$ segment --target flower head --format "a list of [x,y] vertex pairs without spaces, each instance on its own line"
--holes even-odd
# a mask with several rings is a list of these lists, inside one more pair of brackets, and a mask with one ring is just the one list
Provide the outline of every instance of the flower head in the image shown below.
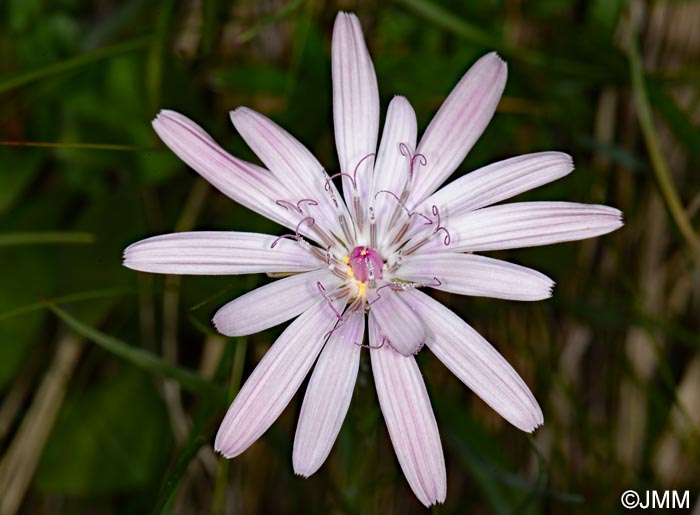
[[[213,322],[221,333],[232,336],[251,334],[295,318],[258,364],[229,409],[216,437],[215,449],[230,459],[245,451],[280,415],[316,361],[305,395],[294,442],[293,461],[295,471],[304,477],[314,473],[327,458],[346,414],[354,389],[362,348],[369,348],[379,401],[398,460],[413,491],[425,506],[445,501],[446,473],[440,437],[423,380],[413,357],[425,344],[452,372],[511,424],[529,433],[544,422],[541,409],[525,383],[497,351],[455,314],[420,290],[430,288],[461,294],[527,301],[549,298],[555,282],[535,270],[473,253],[583,239],[607,233],[622,226],[622,213],[611,207],[560,202],[526,202],[492,205],[563,176],[573,169],[571,158],[560,152],[544,152],[511,158],[476,170],[436,191],[460,164],[492,118],[506,82],[507,66],[494,52],[481,58],[469,69],[440,108],[417,144],[416,116],[407,100],[399,95],[390,102],[378,150],[379,98],[376,77],[357,17],[341,12],[335,22],[332,57],[334,128],[341,171],[331,176],[304,146],[268,118],[244,107],[231,112],[232,123],[267,168],[247,163],[227,153],[195,123],[174,111],[162,111],[152,124],[163,141],[190,166],[231,199],[289,228],[291,233],[279,237],[241,232],[185,232],[152,237],[126,248],[124,265],[140,271],[182,274],[235,274],[277,272],[293,273],[234,300],[217,311]],[[333,180],[338,177],[342,185],[342,196]],[[368,343],[363,343],[367,320]]]

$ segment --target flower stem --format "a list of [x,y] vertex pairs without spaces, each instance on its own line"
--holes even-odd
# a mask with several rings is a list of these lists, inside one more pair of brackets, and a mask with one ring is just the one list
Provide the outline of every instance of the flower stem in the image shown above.
[[653,172],[661,195],[672,218],[692,253],[695,260],[700,264],[700,241],[686,214],[677,191],[673,183],[668,165],[663,155],[654,125],[652,112],[642,70],[641,61],[634,31],[630,31],[630,37],[628,51],[629,69],[637,114],[651,163]]
[[[230,464],[230,460],[226,459],[220,459],[212,500],[211,510],[212,515],[222,515],[225,511],[226,489],[228,482],[228,475]],[[235,353],[233,360],[229,393],[229,402],[235,397],[240,388],[245,360],[247,341],[244,337],[236,339]]]

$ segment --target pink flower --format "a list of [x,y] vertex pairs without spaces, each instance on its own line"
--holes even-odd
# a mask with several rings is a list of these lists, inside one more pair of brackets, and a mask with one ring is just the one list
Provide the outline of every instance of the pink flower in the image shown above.
[[[446,473],[439,433],[422,376],[413,357],[424,344],[473,391],[515,427],[530,433],[544,421],[540,406],[518,374],[488,342],[451,311],[420,290],[427,287],[460,294],[529,301],[550,298],[554,281],[537,271],[472,252],[509,249],[583,239],[608,233],[622,226],[622,213],[612,207],[561,202],[526,202],[492,205],[568,174],[573,168],[570,156],[559,152],[543,152],[511,158],[476,170],[436,191],[460,164],[492,118],[506,82],[507,66],[495,53],[485,55],[470,68],[440,108],[417,145],[416,115],[406,99],[397,95],[390,103],[378,151],[379,99],[376,77],[357,17],[341,12],[335,22],[332,55],[334,127],[341,172],[343,196],[315,157],[292,136],[263,115],[242,107],[230,113],[234,126],[268,169],[245,162],[227,153],[195,123],[174,111],[162,111],[152,124],[161,138],[180,158],[231,199],[293,230],[294,234],[280,237],[241,232],[185,232],[147,238],[126,248],[124,265],[139,271],[178,274],[236,274],[274,272],[294,273],[228,303],[215,314],[214,323],[220,332],[231,337],[252,334],[298,317],[287,327],[255,369],[228,410],[214,445],[227,459],[241,454],[276,421],[316,361],[305,395],[295,437],[293,455],[294,472],[306,477],[314,473],[327,458],[346,415],[356,380],[362,347],[368,347],[379,401],[398,460],[413,491],[425,506],[445,501]],[[366,316],[370,343],[363,344]]]

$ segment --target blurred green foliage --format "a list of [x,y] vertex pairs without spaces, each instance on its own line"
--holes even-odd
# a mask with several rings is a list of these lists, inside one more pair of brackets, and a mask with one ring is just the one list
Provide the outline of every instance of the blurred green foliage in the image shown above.
[[[498,50],[509,63],[509,82],[497,115],[458,173],[514,155],[553,148],[573,154],[577,167],[575,174],[521,197],[612,204],[626,212],[627,228],[595,241],[496,254],[543,271],[559,281],[553,300],[532,304],[436,295],[484,334],[519,370],[543,406],[546,426],[530,439],[498,419],[426,351],[418,357],[434,402],[448,465],[448,499],[435,513],[615,513],[621,492],[629,488],[697,488],[700,446],[697,396],[685,397],[698,351],[699,271],[659,198],[631,99],[625,34],[639,34],[645,78],[662,147],[690,222],[698,233],[700,137],[700,76],[697,72],[699,1],[642,3],[629,1],[397,0],[392,2],[224,1],[5,0],[0,8],[0,238],[0,309],[0,504],[19,494],[14,510],[25,513],[420,513],[423,507],[413,498],[392,453],[374,393],[368,360],[363,360],[355,398],[329,462],[308,481],[292,476],[291,449],[298,398],[260,442],[232,463],[217,462],[208,447],[227,404],[195,388],[170,398],[165,378],[188,378],[215,356],[206,384],[235,391],[280,330],[273,329],[244,341],[217,339],[209,321],[218,306],[268,280],[262,277],[189,277],[174,281],[122,269],[121,252],[128,244],[155,233],[170,232],[185,217],[197,228],[281,233],[281,229],[213,191],[196,207],[197,177],[159,143],[149,123],[160,108],[173,108],[196,120],[236,156],[256,160],[228,123],[227,111],[244,104],[269,115],[305,143],[329,170],[337,169],[332,130],[329,36],[337,9],[354,10],[361,18],[377,72],[384,107],[395,93],[407,96],[423,127],[468,66],[488,50]],[[70,328],[45,305],[51,299],[88,330],[77,331],[89,339],[112,338],[118,346],[85,344],[64,380],[66,394],[54,415],[39,419],[47,428],[46,443],[22,425],[57,359],[61,338]],[[6,479],[17,463],[30,471],[24,485]],[[674,444],[680,446],[673,475],[661,465]],[[179,435],[175,420],[181,407],[187,432]],[[15,463],[13,449],[37,449]],[[628,455],[625,442],[639,442]]]

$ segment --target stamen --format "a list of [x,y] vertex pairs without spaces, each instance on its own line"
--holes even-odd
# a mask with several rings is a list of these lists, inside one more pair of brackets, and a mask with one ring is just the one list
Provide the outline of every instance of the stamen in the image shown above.
[[[400,197],[394,195],[399,203],[409,214],[409,220],[412,215],[410,211],[405,207],[404,202],[408,199],[413,183],[413,178],[415,170],[415,165],[417,158],[420,165],[427,166],[427,158],[422,154],[413,154],[407,144],[402,142],[399,145],[399,152],[404,156],[408,157],[409,161],[409,177],[407,181],[405,181],[404,187]],[[398,214],[398,208],[396,208],[390,218],[390,221],[387,227],[393,227],[396,222]],[[397,243],[404,233],[407,228],[402,230],[400,236],[392,241],[391,245]],[[423,214],[422,216],[427,219]]]
[[374,288],[376,285],[375,277],[374,272],[374,265],[372,261],[371,261],[369,257],[368,257],[366,258],[365,259],[365,265],[367,269],[368,280],[368,284],[370,288]]
[[409,219],[416,215],[420,216],[426,220],[425,225],[432,225],[433,221],[428,217],[416,211],[411,211],[407,208],[402,200],[394,193],[388,190],[379,190],[375,195],[375,200],[379,193],[384,193],[388,194],[394,198],[399,206],[405,210]]
[[[328,191],[330,195],[330,197],[336,209],[339,209],[340,207],[334,192],[333,190],[329,185],[326,189],[326,191]],[[327,183],[326,183],[327,185],[329,184]]]
[[282,235],[275,239],[271,245],[271,248],[275,248],[275,247],[281,239],[288,238],[293,239],[300,243],[303,248],[305,243],[308,247],[308,243],[303,239],[299,232],[301,225],[306,221],[310,220],[310,226],[315,225],[315,219],[312,217],[305,217],[298,223],[295,229],[295,235],[291,235],[287,234],[286,235]]
[[370,248],[377,248],[377,232],[375,212],[373,207],[369,207],[370,234]]
[[[318,247],[312,246],[307,243],[308,247],[304,249],[309,251],[317,258],[322,262],[327,259],[327,255],[320,249]],[[304,241],[306,244],[305,240]]]
[[381,295],[379,292],[383,289],[388,287],[389,288],[394,289],[392,283],[386,283],[377,289],[375,292],[376,297],[371,301],[368,304],[368,306],[372,306],[374,304],[383,297]]
[[405,143],[401,142],[399,145],[400,154],[409,158],[409,178],[412,179],[414,174],[415,167],[415,163],[416,159],[419,159],[419,163],[423,166],[427,166],[427,159],[424,154],[421,153],[413,154],[410,149]]
[[364,348],[373,349],[377,349],[381,348],[388,342],[388,338],[384,335],[380,344],[374,346],[370,344],[366,344],[358,343],[353,341],[354,344],[360,347]]
[[427,166],[427,159],[425,155],[421,153],[417,153],[411,158],[410,169],[411,178],[412,178],[414,173],[415,167],[415,160],[419,158],[419,164],[424,167]]
[[322,296],[328,304],[339,321],[343,321],[343,317],[338,311],[333,304],[331,298],[327,294],[325,288],[319,280],[316,284],[319,291]]
[[358,298],[345,310],[343,315],[339,319],[331,330],[324,334],[324,339],[327,338],[336,331],[342,327],[349,317],[358,311],[362,304],[362,299]]
[[[304,212],[301,204],[307,203],[310,206],[319,206],[318,202],[310,198],[303,198],[295,204],[289,201],[281,199],[275,201],[276,204],[284,208],[288,211],[291,209],[303,216]],[[326,245],[333,245],[333,240],[316,224],[313,229]]]
[[275,203],[280,206],[284,208],[286,209],[284,210],[289,210],[290,208],[300,213],[301,213],[301,211],[298,206],[299,205],[295,205],[291,202],[284,200],[276,200]]
[[448,230],[443,226],[441,226],[441,219],[439,211],[437,205],[432,205],[432,211],[433,215],[437,217],[437,227],[434,232],[435,235],[440,231],[444,231],[445,235],[443,242],[445,246],[449,245],[451,241],[451,236]]
[[375,195],[375,200],[379,193],[384,193],[388,194],[395,199],[398,205],[392,216],[388,227],[393,227],[397,217],[398,211],[398,207],[402,208],[407,214],[408,219],[403,224],[398,232],[392,240],[390,244],[391,245],[398,243],[410,227],[412,217],[416,215],[420,216],[425,219],[424,225],[432,225],[432,220],[428,217],[416,211],[410,211],[401,199],[394,193],[388,190],[380,190]]
[[365,155],[357,164],[354,170],[353,175],[353,187],[357,188],[356,187],[356,181],[357,175],[359,168],[364,161],[371,157],[373,157],[377,154],[373,153],[372,153]]
[[300,213],[303,212],[302,209],[301,205],[302,203],[306,203],[310,206],[318,206],[318,202],[313,199],[307,198],[303,198],[297,202],[296,207],[299,211]]
[[354,238],[350,233],[350,231],[345,215],[339,212],[338,219],[344,235],[345,241],[343,242],[348,250],[350,249],[354,242]]
[[451,235],[448,229],[441,225],[441,216],[437,205],[432,205],[432,213],[437,219],[436,227],[432,234],[407,249],[404,249],[404,255],[409,255],[422,247],[433,239],[435,235],[442,231],[445,233],[443,244],[447,246],[451,243]]
[[355,212],[355,218],[357,222],[357,228],[360,233],[362,233],[364,226],[364,218],[362,213],[359,190],[355,189],[353,191],[353,205]]
[[399,250],[397,253],[396,259],[389,269],[387,270],[391,273],[392,273],[396,271],[401,267],[403,258],[403,251]]
[[347,280],[351,277],[346,273],[339,269],[334,265],[332,264],[330,267],[331,271],[339,278],[343,280]]
[[347,173],[339,172],[331,176],[326,179],[324,187],[326,191],[331,191],[331,183],[332,179],[343,176],[348,178],[351,182],[354,190],[358,189],[357,188],[355,178],[351,175]]

